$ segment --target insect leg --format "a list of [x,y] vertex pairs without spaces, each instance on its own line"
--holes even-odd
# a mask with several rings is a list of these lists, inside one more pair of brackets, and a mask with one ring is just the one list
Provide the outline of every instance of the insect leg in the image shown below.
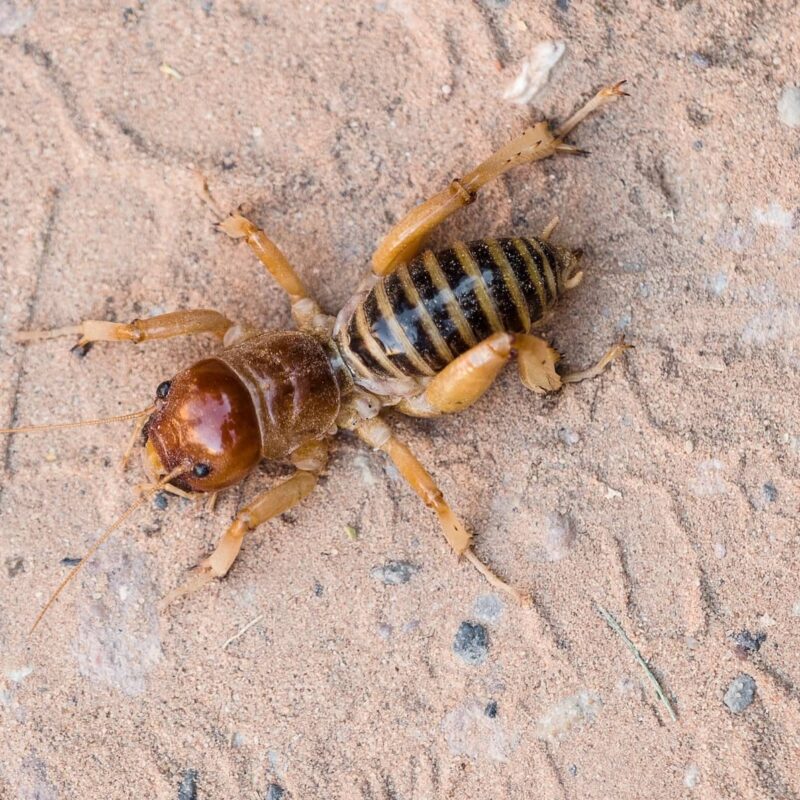
[[378,247],[372,258],[372,271],[380,277],[390,274],[400,263],[406,263],[421,249],[424,238],[437,226],[456,211],[474,200],[477,193],[483,186],[515,166],[540,160],[558,153],[583,153],[579,149],[563,143],[563,139],[589,114],[625,94],[618,84],[602,89],[553,134],[547,122],[538,123],[504,146],[466,175],[452,182],[450,186],[413,209],[393,227]]
[[178,598],[196,591],[215,579],[225,577],[239,553],[245,535],[254,530],[261,524],[293,507],[311,493],[327,463],[328,445],[323,442],[315,441],[298,449],[292,456],[292,462],[299,468],[292,476],[276,486],[263,492],[239,511],[211,555],[201,561],[193,571],[192,576],[181,586],[168,593],[162,602],[163,608]]
[[429,416],[460,411],[475,403],[491,385],[512,354],[513,335],[499,331],[462,354],[449,364],[435,376],[421,395],[402,401],[398,406],[398,410],[413,416]]
[[627,349],[631,349],[634,346],[624,342],[624,338],[610,347],[607,351],[596,364],[584,370],[578,371],[561,376],[562,383],[573,383],[578,382],[598,376],[615,360],[621,356]]
[[93,320],[85,320],[78,325],[50,330],[20,332],[14,337],[19,341],[38,341],[65,335],[81,335],[77,346],[82,347],[97,341],[119,342],[126,341],[137,343],[146,341],[200,333],[212,333],[221,338],[235,324],[219,313],[213,310],[195,309],[168,313],[144,319],[136,319],[129,323],[121,323]]
[[406,444],[394,437],[387,423],[378,416],[361,422],[356,429],[360,438],[373,448],[381,450],[389,456],[400,473],[426,505],[437,513],[443,533],[448,543],[457,555],[465,558],[494,586],[512,595],[520,602],[528,602],[528,595],[505,582],[480,560],[470,546],[472,537],[445,500],[441,491],[430,475],[410,450]]
[[560,358],[560,354],[543,339],[529,334],[514,335],[514,348],[517,354],[519,375],[524,385],[529,389],[540,394],[560,390],[562,383],[562,378],[556,371],[556,365]]
[[311,296],[308,289],[278,246],[255,224],[239,213],[225,214],[212,196],[206,181],[201,175],[200,179],[199,192],[200,196],[216,216],[218,228],[234,239],[243,238],[273,278],[289,297],[293,318],[300,328],[325,327],[324,317],[319,306]]
[[627,349],[631,347],[622,340],[612,346],[594,366],[581,371],[560,375],[556,372],[556,365],[560,359],[560,354],[545,341],[535,336],[529,334],[514,336],[514,348],[517,352],[520,377],[524,385],[531,390],[541,394],[559,390],[564,383],[574,383],[595,377],[600,374]]

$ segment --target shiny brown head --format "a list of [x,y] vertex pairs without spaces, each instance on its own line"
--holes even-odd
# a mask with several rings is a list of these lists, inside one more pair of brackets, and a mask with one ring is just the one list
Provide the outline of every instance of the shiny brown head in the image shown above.
[[232,369],[222,361],[214,358],[199,362],[159,385],[156,391],[155,410],[146,424],[145,467],[154,483],[182,466],[186,468],[170,482],[182,489],[195,492],[213,492],[238,483],[255,468],[261,457],[261,440],[256,410],[248,389]]

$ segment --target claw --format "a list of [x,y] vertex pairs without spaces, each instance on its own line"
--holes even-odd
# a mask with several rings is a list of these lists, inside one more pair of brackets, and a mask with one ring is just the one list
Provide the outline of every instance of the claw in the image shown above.
[[187,595],[192,594],[201,589],[216,578],[208,559],[207,558],[191,571],[191,575],[182,585],[171,591],[163,598],[159,604],[159,610],[163,611],[176,600]]

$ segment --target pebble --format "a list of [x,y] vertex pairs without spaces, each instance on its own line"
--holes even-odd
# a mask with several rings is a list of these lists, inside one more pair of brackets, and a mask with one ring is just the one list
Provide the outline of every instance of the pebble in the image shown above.
[[454,653],[462,659],[465,663],[476,666],[484,662],[488,654],[489,643],[487,630],[482,624],[464,621],[459,627],[454,638],[452,649]]
[[487,704],[484,710],[485,715],[491,719],[496,718],[498,711],[498,703],[494,700],[490,700]]
[[158,492],[153,499],[153,507],[159,510],[165,510],[168,506],[168,500],[166,492]]
[[178,800],[197,800],[197,770],[191,769],[187,769],[184,773],[178,791]]
[[266,790],[265,800],[282,800],[285,796],[285,791],[278,783],[270,783]]
[[728,709],[734,713],[740,713],[750,706],[754,699],[756,690],[756,684],[754,679],[750,675],[741,673],[732,681],[724,695],[724,702]]
[[741,654],[751,654],[757,652],[768,636],[763,633],[753,633],[748,630],[743,630],[734,634],[730,637],[736,648]]
[[777,105],[779,117],[782,123],[790,127],[795,128],[800,127],[800,87],[788,86],[783,89]]
[[392,560],[387,562],[382,566],[373,568],[370,573],[372,578],[381,582],[386,585],[398,585],[408,583],[413,575],[417,573],[420,568],[411,562],[398,560]]

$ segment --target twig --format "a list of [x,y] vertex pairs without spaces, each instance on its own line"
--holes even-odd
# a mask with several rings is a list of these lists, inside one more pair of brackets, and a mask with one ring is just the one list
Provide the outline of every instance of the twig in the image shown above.
[[637,661],[645,672],[653,686],[657,695],[666,708],[673,722],[677,720],[677,716],[671,703],[660,684],[637,648],[614,617],[601,605],[596,604],[597,610],[612,630],[616,632],[622,639]]
[[234,635],[225,641],[222,647],[223,651],[231,643],[239,638],[251,628],[265,618],[263,613],[248,623],[243,627]]

